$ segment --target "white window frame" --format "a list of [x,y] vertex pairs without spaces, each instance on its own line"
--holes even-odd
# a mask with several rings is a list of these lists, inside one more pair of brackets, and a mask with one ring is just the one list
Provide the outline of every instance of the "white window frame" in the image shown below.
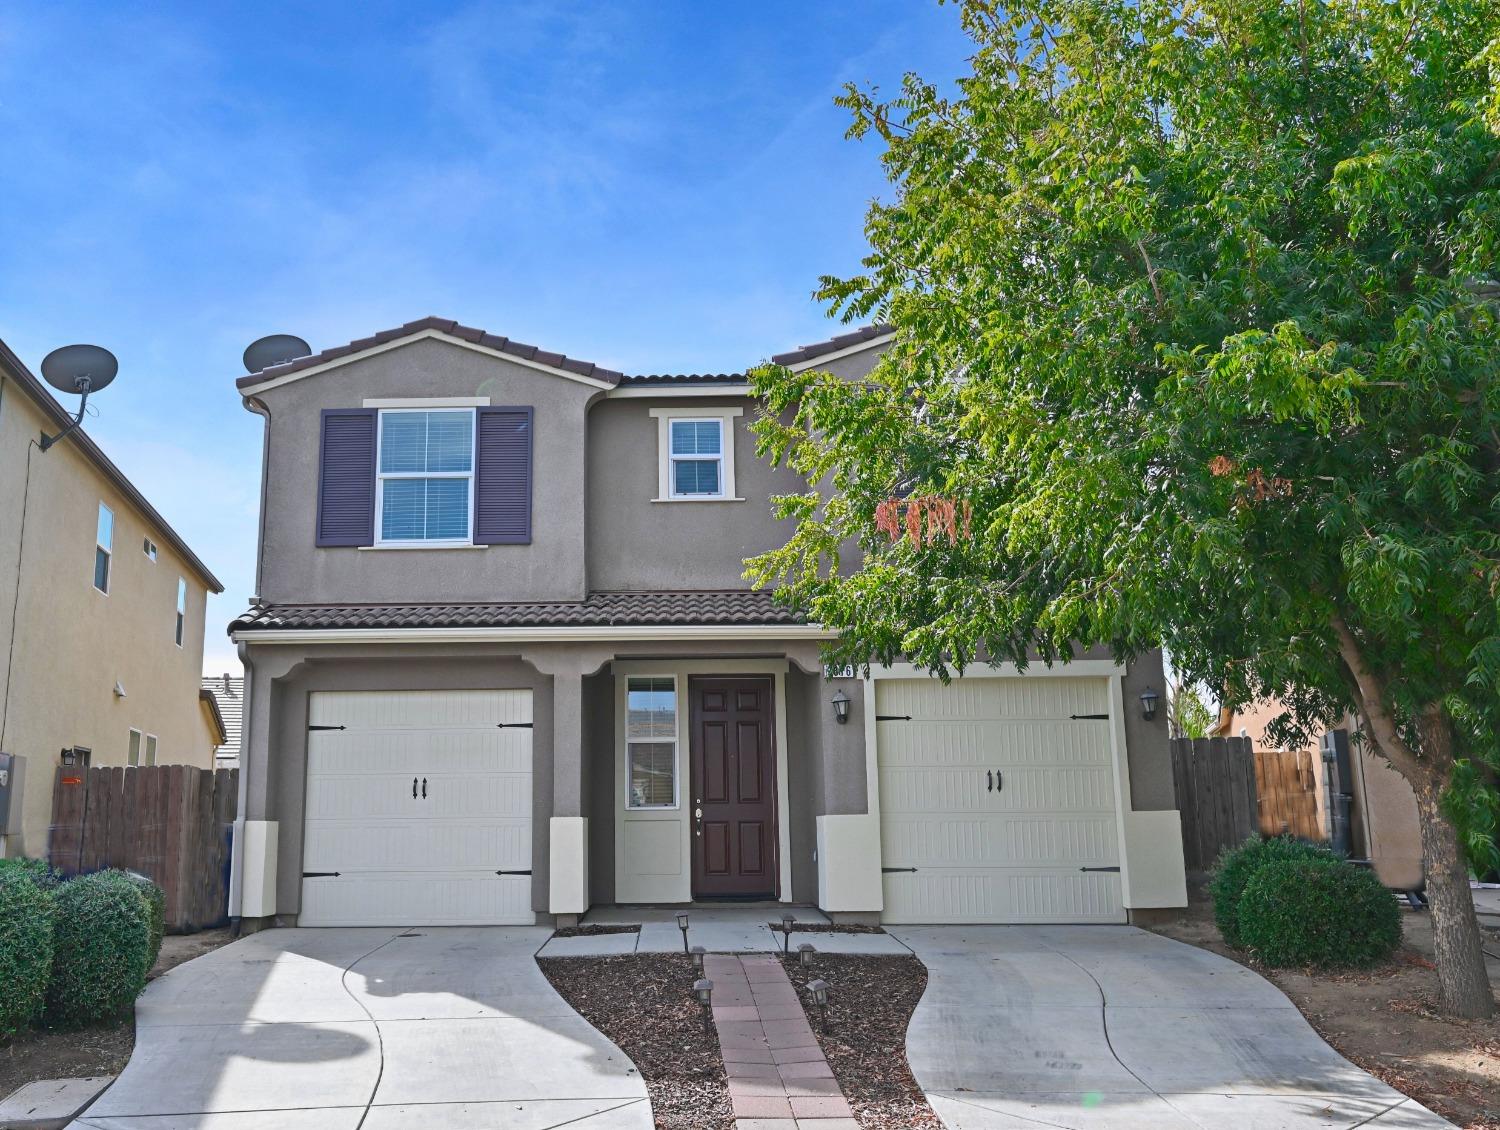
[[[91,581],[95,590],[105,595],[109,594],[113,570],[113,551],[112,547],[115,533],[115,512],[101,500],[96,515],[96,552],[91,563]],[[98,540],[99,519],[105,512],[110,515],[110,544],[106,545]],[[106,562],[103,588],[98,585],[98,554],[101,550],[105,554]]]
[[159,744],[158,735],[147,733],[144,738],[142,749],[141,764],[147,766],[156,766]]
[[[144,739],[143,731],[131,726],[128,730],[126,766],[139,766],[141,762],[141,757]],[[132,751],[132,738],[134,747]]]
[[158,558],[158,545],[148,537],[143,539],[143,551],[146,557],[153,563],[157,562]]
[[[649,415],[658,421],[658,491],[654,502],[741,502],[746,500],[737,496],[734,469],[734,421],[743,415],[743,407],[661,407],[649,409]],[[718,422],[721,430],[721,441],[718,459],[720,463],[720,492],[715,494],[677,494],[674,490],[672,466],[679,458],[701,460],[711,457],[702,455],[674,457],[671,451],[671,429],[673,421],[690,422]]]
[[174,635],[176,646],[181,649],[184,644],[187,601],[187,586],[185,578],[179,576],[178,581]]
[[[673,673],[652,675],[640,674],[625,677],[624,700],[625,705],[621,724],[624,737],[624,760],[625,808],[631,812],[663,812],[679,810],[681,806],[681,774],[682,770],[680,750],[682,692],[684,681]],[[673,714],[672,737],[668,739],[659,737],[632,739],[628,730],[630,684],[634,681],[648,681],[652,680],[671,680],[673,688]],[[631,745],[661,745],[672,744],[673,794],[671,804],[634,804],[631,793]]]
[[[477,499],[477,412],[474,407],[430,404],[417,407],[381,408],[377,410],[376,427],[376,485],[374,547],[411,548],[437,548],[472,547]],[[397,472],[387,473],[382,471],[383,421],[387,415],[429,413],[435,411],[467,411],[470,417],[471,429],[471,452],[470,467],[467,472]],[[385,482],[389,479],[430,479],[435,478],[463,479],[469,482],[466,535],[459,539],[388,539],[383,536],[383,510]]]

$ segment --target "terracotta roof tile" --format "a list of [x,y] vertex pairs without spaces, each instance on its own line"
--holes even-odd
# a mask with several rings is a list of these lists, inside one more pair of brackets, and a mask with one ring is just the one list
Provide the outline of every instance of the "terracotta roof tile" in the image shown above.
[[797,625],[806,622],[802,616],[774,603],[769,591],[594,592],[578,602],[524,602],[453,604],[378,604],[264,605],[251,608],[231,622],[230,631],[259,630],[539,627],[659,626],[668,625]]
[[544,351],[533,345],[522,343],[447,319],[428,317],[304,357],[273,366],[237,379],[237,387],[244,388],[358,353],[383,344],[427,330],[433,330],[516,357],[613,384],[622,380],[620,372],[553,352]]
[[893,328],[884,322],[858,328],[853,331],[820,342],[804,345],[795,350],[773,355],[771,359],[774,364],[789,366],[830,354],[891,333]]
[[749,380],[744,373],[693,373],[691,374],[654,374],[628,375],[621,378],[620,385],[629,387],[665,385],[676,386],[726,384],[743,384]]

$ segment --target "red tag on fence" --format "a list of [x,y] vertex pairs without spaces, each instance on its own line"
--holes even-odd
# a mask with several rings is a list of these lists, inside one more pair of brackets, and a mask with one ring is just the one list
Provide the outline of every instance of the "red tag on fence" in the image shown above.
[[64,776],[61,780],[62,785],[71,785],[76,786],[82,784],[82,778],[78,777],[74,777]]

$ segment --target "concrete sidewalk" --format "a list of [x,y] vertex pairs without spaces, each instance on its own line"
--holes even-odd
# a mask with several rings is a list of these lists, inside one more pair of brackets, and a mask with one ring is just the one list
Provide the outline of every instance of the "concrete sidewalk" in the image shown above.
[[1370,1126],[1380,1130],[1431,1130],[1451,1125],[1342,1058],[1316,1034],[1284,994],[1252,971],[1207,951],[1129,927],[892,927],[928,967],[929,983],[908,1030],[907,1047],[912,1071],[939,1115],[952,1130],[1035,1130],[1038,1124],[1080,1130],[1191,1130],[1207,1126],[1275,1130]]
[[124,1074],[73,1126],[98,1130],[392,1130],[399,1128],[541,1130],[566,1124],[579,1130],[650,1130],[652,1119],[645,1086],[625,1055],[572,1010],[543,977],[533,958],[551,932],[544,928],[421,928],[413,929],[303,929],[260,932],[181,966],[152,983],[137,1004],[137,1045]]
[[[780,930],[769,926],[789,913],[799,922],[825,926],[831,921],[819,910],[806,907],[735,907],[689,908],[689,946],[702,945],[708,953],[773,953],[782,951],[783,936]],[[635,953],[682,952],[683,941],[673,908],[609,907],[590,911],[583,920],[584,925],[638,924],[640,933],[590,935],[550,939],[539,955],[545,957],[605,956]],[[883,955],[911,953],[907,947],[889,934],[841,933],[793,930],[790,943],[792,952],[804,941],[824,953]]]

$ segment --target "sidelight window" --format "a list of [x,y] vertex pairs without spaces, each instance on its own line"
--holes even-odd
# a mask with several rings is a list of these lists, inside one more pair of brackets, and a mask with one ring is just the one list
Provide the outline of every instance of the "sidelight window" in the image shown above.
[[632,809],[671,808],[677,805],[677,695],[675,678],[665,676],[628,679],[625,723],[628,795],[628,807]]

